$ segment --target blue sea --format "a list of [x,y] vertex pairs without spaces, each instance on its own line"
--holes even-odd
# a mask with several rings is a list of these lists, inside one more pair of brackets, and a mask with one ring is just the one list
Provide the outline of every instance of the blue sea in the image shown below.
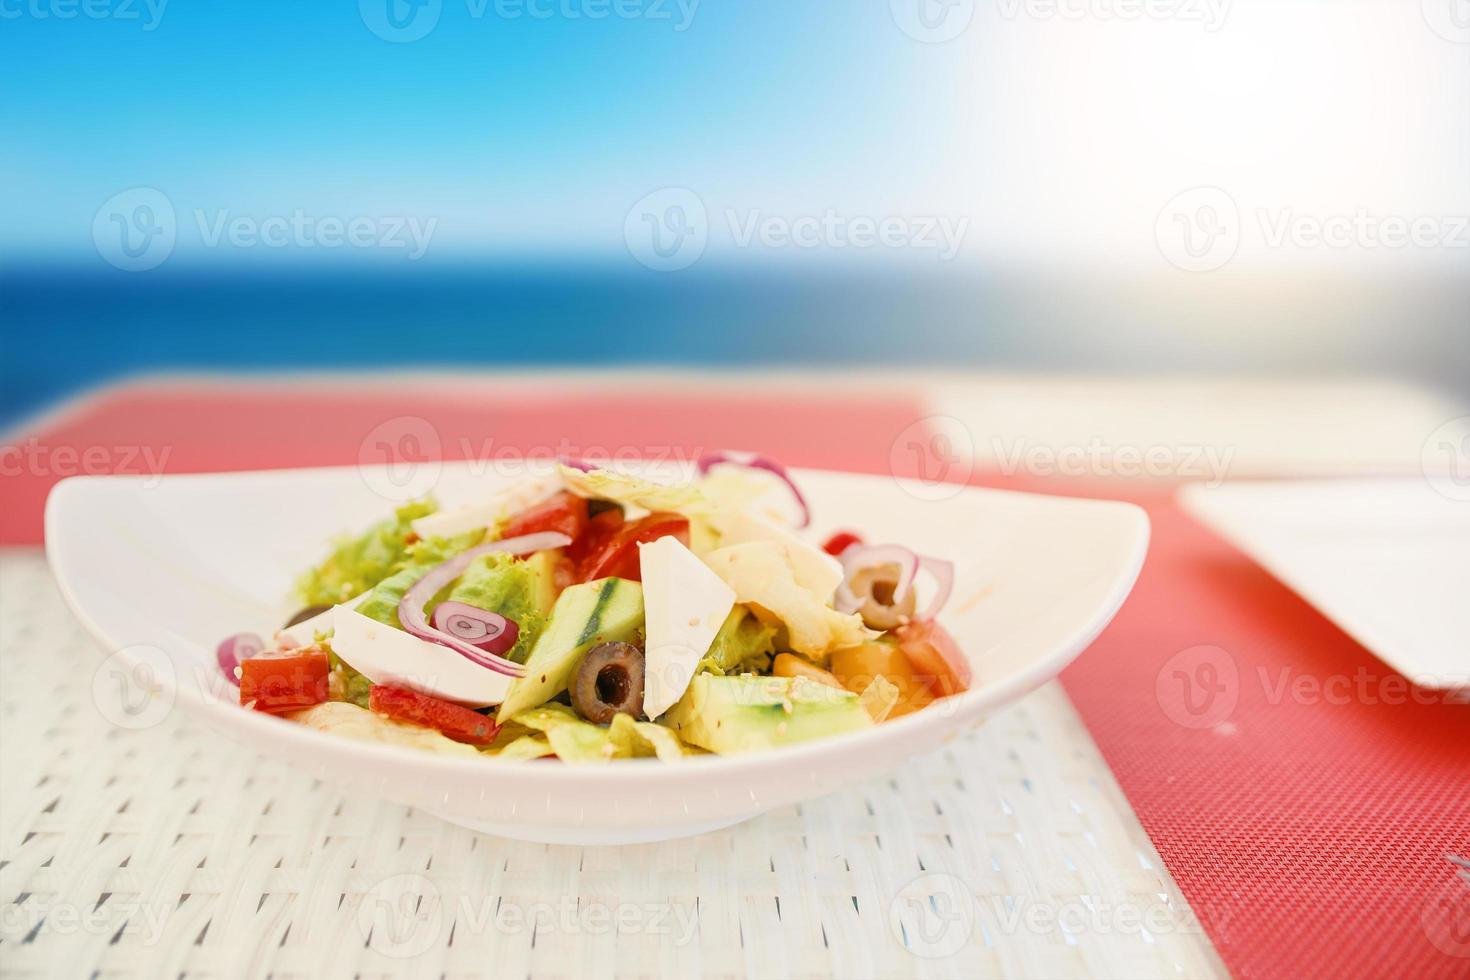
[[1450,280],[1415,283],[1316,280],[1298,275],[1279,281],[1174,277],[1141,279],[1035,272],[833,267],[698,268],[667,275],[614,263],[464,264],[372,266],[171,267],[136,274],[86,265],[41,265],[0,270],[0,427],[6,427],[78,390],[138,373],[202,369],[235,371],[548,366],[688,365],[721,368],[937,368],[1134,374],[1206,372],[1390,374],[1462,394],[1470,393],[1470,291]]

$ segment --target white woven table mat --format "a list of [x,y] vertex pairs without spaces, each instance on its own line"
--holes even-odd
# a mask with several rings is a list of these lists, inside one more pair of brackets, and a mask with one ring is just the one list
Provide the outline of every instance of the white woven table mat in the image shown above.
[[39,553],[0,550],[0,975],[8,977],[420,976],[437,977],[1208,977],[1224,971],[1058,685],[1051,684],[964,738],[892,775],[713,834],[655,845],[580,848],[526,844],[478,834],[406,808],[340,792],[213,734],[180,710],[139,731],[108,723],[92,692],[102,658],[63,607]]

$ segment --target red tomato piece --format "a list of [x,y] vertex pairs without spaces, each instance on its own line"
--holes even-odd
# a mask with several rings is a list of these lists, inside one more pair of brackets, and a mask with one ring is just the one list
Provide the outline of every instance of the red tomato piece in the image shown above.
[[641,582],[641,569],[637,546],[665,536],[674,536],[687,546],[689,539],[689,520],[681,515],[670,513],[654,513],[637,521],[623,524],[598,551],[589,553],[582,565],[580,579],[585,582],[610,577],[615,577]]
[[530,507],[511,518],[502,531],[501,537],[506,539],[541,532],[561,532],[575,541],[586,532],[588,524],[588,510],[587,501],[567,491],[562,491],[543,501]]
[[833,534],[823,545],[823,550],[835,557],[839,557],[849,547],[856,544],[862,544],[862,538],[855,533],[847,531],[840,531]]
[[369,708],[373,712],[395,720],[435,729],[452,740],[472,745],[489,745],[494,739],[499,728],[492,719],[471,709],[400,687],[385,685],[374,685],[369,691]]
[[907,657],[916,675],[927,684],[935,696],[943,697],[967,690],[972,678],[971,666],[957,643],[936,621],[912,621],[893,631],[901,652]]
[[616,507],[601,512],[590,518],[585,533],[566,549],[566,556],[579,565],[590,555],[599,552],[624,524],[624,515],[622,509]]
[[326,652],[315,647],[293,651],[283,656],[260,656],[244,660],[240,665],[240,704],[252,706],[257,710],[275,713],[301,709],[326,701],[328,697],[329,658]]

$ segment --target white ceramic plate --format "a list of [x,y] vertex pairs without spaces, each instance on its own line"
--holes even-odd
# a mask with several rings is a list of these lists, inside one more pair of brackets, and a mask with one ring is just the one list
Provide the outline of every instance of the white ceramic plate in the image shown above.
[[[125,670],[144,670],[159,701],[192,709],[216,729],[313,775],[435,813],[458,824],[509,837],[553,843],[617,843],[659,840],[712,830],[874,776],[979,724],[990,713],[1056,676],[1107,624],[1132,588],[1147,549],[1148,521],[1132,504],[905,483],[888,478],[810,471],[794,473],[813,505],[815,536],[848,526],[873,541],[894,540],[957,563],[956,590],[941,619],[971,657],[976,683],[964,694],[874,729],[754,755],[696,758],[675,766],[643,759],[593,767],[445,757],[336,737],[239,707],[215,665],[214,648],[222,637],[245,630],[268,634],[292,611],[288,593],[295,576],[320,558],[329,536],[379,520],[392,505],[372,490],[392,487],[399,474],[356,468],[156,477],[79,477],[60,482],[47,501],[46,538],[49,559],[64,596],[83,624]],[[466,464],[445,464],[433,490],[446,506],[479,499],[509,481]]]
[[1470,579],[1465,556],[1470,555],[1470,505],[1440,493],[1425,478],[1233,482],[1214,488],[1190,486],[1179,495],[1186,509],[1237,546],[1393,668],[1420,687],[1445,690],[1470,688],[1470,658],[1465,651],[1465,601]]

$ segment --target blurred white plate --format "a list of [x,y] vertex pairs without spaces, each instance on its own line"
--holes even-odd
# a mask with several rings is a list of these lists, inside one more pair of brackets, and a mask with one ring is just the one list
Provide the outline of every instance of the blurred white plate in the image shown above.
[[[956,561],[956,590],[942,618],[973,660],[975,686],[964,694],[874,729],[761,754],[695,758],[674,766],[644,759],[590,767],[445,757],[336,737],[241,707],[215,665],[214,648],[222,637],[241,631],[268,632],[290,611],[287,594],[296,575],[320,558],[330,535],[377,520],[392,506],[371,488],[402,486],[402,475],[374,467],[150,478],[82,477],[60,482],[47,501],[47,554],[64,596],[83,624],[125,670],[146,670],[158,701],[184,704],[220,731],[312,774],[429,811],[466,826],[514,838],[557,843],[618,843],[656,840],[703,832],[876,775],[969,729],[990,713],[1056,676],[1108,623],[1132,587],[1146,552],[1149,524],[1143,511],[1129,504],[909,483],[886,478],[810,471],[796,472],[818,519],[816,535],[842,526]],[[432,489],[446,506],[479,499],[510,481],[466,464],[445,464]]]
[[1180,492],[1182,506],[1241,549],[1398,672],[1422,687],[1445,690],[1470,686],[1470,648],[1465,620],[1470,611],[1470,503],[1447,498],[1421,478],[1365,480],[1233,482],[1214,488],[1190,486]]

